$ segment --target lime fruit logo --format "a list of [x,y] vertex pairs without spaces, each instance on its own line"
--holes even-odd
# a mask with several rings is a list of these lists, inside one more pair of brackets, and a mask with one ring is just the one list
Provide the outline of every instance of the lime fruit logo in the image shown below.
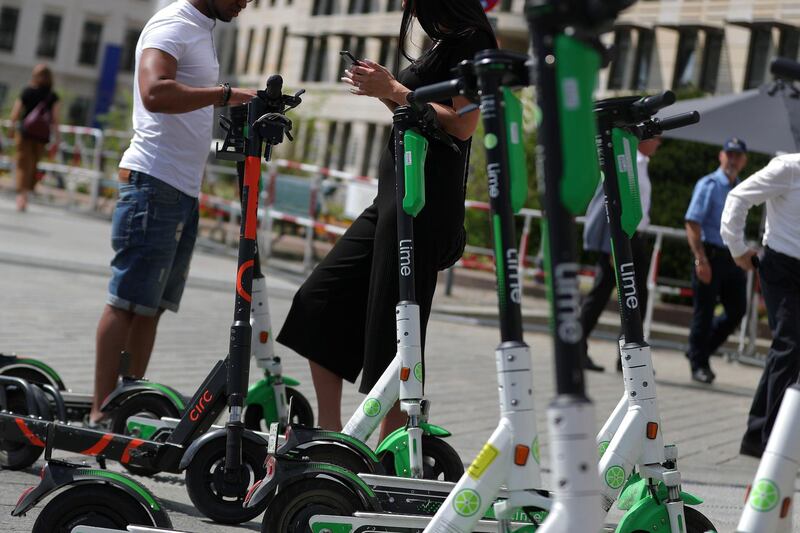
[[417,363],[414,368],[414,375],[417,380],[421,383],[423,382],[423,370],[422,363]]
[[485,148],[490,150],[495,148],[498,143],[498,139],[496,135],[491,133],[487,133],[484,138],[484,142]]
[[471,489],[463,489],[454,497],[453,506],[454,510],[461,516],[468,517],[477,513],[480,508],[481,500],[480,495],[475,491]]
[[759,479],[753,486],[750,493],[749,502],[750,506],[755,510],[761,512],[768,512],[775,508],[780,500],[780,492],[778,487],[773,481],[766,479]]
[[374,417],[380,414],[381,409],[381,405],[379,401],[373,398],[369,398],[364,404],[363,409],[364,414],[369,417]]
[[623,468],[619,466],[611,466],[606,472],[605,476],[605,480],[608,486],[613,489],[618,489],[624,484],[625,480],[625,472]]
[[610,443],[609,441],[602,441],[598,446],[598,450],[600,458],[604,455]]
[[534,460],[537,464],[540,464],[540,445],[538,437],[536,437],[533,442],[531,448],[531,453]]

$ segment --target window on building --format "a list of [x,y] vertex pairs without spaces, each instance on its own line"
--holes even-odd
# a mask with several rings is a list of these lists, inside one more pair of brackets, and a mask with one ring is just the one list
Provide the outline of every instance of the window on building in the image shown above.
[[0,10],[0,50],[7,51],[13,51],[14,45],[19,19],[19,9],[12,7],[3,7]]
[[227,60],[227,67],[226,71],[228,75],[234,75],[236,68],[236,60],[238,49],[238,28],[234,28],[231,33],[231,39],[229,43],[229,52]]
[[264,35],[264,39],[261,57],[259,67],[259,73],[265,73],[267,63],[268,51],[271,38],[271,29],[273,29],[269,26],[265,28]]
[[785,27],[781,28],[780,37],[778,48],[778,56],[793,59],[797,59],[800,48],[800,29]]
[[281,72],[286,48],[286,44],[288,37],[288,26],[283,26],[281,33],[281,37],[276,68],[276,72]]
[[0,83],[0,109],[4,109],[9,90],[8,84]]
[[376,130],[377,126],[374,124],[369,124],[367,128],[367,132],[365,140],[362,165],[360,171],[360,175],[368,175],[371,168],[371,163],[372,155],[376,134]]
[[307,36],[304,38],[305,42],[305,50],[301,77],[301,81],[309,81],[312,76],[312,66],[315,49],[315,39],[311,36]]
[[499,7],[501,12],[509,12],[512,10],[513,4],[513,0],[502,0]]
[[625,85],[625,77],[629,60],[632,50],[632,33],[630,28],[617,28],[614,32],[614,44],[608,82],[608,89],[613,90],[622,89]]
[[697,54],[698,31],[695,29],[681,29],[679,32],[679,39],[674,73],[673,78],[673,89],[680,89],[694,84],[694,78],[697,61]]
[[84,23],[82,36],[80,45],[80,49],[78,61],[81,65],[93,66],[97,64],[98,52],[100,48],[101,37],[103,25],[97,22],[87,20]]
[[312,16],[325,15],[331,15],[339,11],[339,0],[314,0],[312,7]]
[[37,56],[45,58],[55,58],[60,34],[62,16],[53,14],[44,15],[40,29],[39,39],[37,49]]
[[763,83],[765,78],[772,40],[771,28],[767,27],[752,27],[750,41],[745,79],[744,89],[750,89],[758,87]]
[[716,92],[717,83],[719,71],[719,67],[722,51],[724,39],[724,35],[722,31],[710,31],[706,31],[701,71],[700,75],[699,88],[706,92],[712,93]]
[[391,12],[394,11],[400,11],[402,7],[402,0],[388,0],[387,9],[387,11]]
[[638,29],[638,40],[634,62],[630,88],[636,91],[643,91],[648,88],[654,48],[655,33],[652,30]]
[[89,124],[91,109],[92,111],[92,100],[86,97],[79,96],[74,98],[71,102],[68,109],[68,124],[80,126],[84,126]]
[[246,74],[249,70],[254,38],[255,38],[255,28],[251,27],[248,31],[247,43],[246,48],[246,52],[243,58],[242,63],[241,72]]
[[336,168],[341,170],[345,169],[349,161],[348,159],[350,155],[349,152],[351,137],[352,123],[348,122],[344,124],[342,132],[340,145],[338,148],[338,157],[336,161]]
[[315,58],[313,67],[314,71],[313,81],[321,82],[327,79],[328,67],[327,57],[328,47],[328,38],[324,36],[318,38],[318,43],[316,48]]
[[129,72],[133,72],[135,69],[135,52],[141,29],[128,28],[125,32],[122,49],[120,67],[122,71]]
[[327,140],[327,144],[324,155],[322,165],[324,167],[330,168],[333,159],[333,155],[338,149],[338,141],[337,137],[338,129],[338,122],[332,120],[328,125]]

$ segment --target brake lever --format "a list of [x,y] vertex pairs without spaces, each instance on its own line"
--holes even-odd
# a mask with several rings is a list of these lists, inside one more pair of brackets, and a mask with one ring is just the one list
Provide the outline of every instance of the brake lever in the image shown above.
[[463,107],[457,111],[458,116],[463,116],[472,112],[480,109],[479,105],[474,103],[472,103]]

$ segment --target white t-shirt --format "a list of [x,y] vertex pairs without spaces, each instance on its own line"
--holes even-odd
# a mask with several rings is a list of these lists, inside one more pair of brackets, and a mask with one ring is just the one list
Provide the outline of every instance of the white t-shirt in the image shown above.
[[139,38],[135,53],[136,64],[134,80],[133,119],[134,136],[120,163],[120,167],[146,173],[193,197],[198,197],[212,138],[213,122],[213,105],[189,112],[180,114],[154,113],[147,110],[142,103],[138,82],[140,58],[144,49],[153,48],[166,52],[177,60],[176,82],[193,87],[212,87],[218,84],[219,67],[212,35],[215,21],[204,15],[186,0],[178,0],[158,12],[148,21]]
[[649,213],[651,205],[652,187],[651,182],[649,177],[648,166],[650,158],[637,151],[637,165],[638,185],[640,196],[642,212],[642,218],[636,230],[641,230],[647,227],[650,223],[650,217]]

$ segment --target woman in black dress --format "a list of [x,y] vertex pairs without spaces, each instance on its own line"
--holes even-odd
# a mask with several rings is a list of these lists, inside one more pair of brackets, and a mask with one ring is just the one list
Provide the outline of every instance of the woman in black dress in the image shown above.
[[[342,378],[353,383],[363,369],[360,389],[364,394],[370,390],[396,354],[395,308],[399,292],[397,249],[393,131],[380,159],[378,194],[372,205],[360,215],[297,292],[288,316],[277,340],[309,359],[318,401],[318,422],[323,429],[342,430],[341,409]],[[451,69],[464,59],[472,59],[477,51],[497,47],[494,33],[478,0],[404,0],[398,52],[412,63],[395,77],[384,67],[366,59],[351,67],[342,79],[356,95],[379,98],[390,111],[405,103],[407,94],[418,87],[451,79]],[[453,138],[460,150],[460,155],[441,143],[431,142],[426,161],[426,205],[414,223],[416,293],[421,315],[423,344],[438,272],[451,265],[460,257],[465,243],[464,218],[465,181],[471,138],[480,116],[476,111],[459,117],[457,111],[468,104],[466,98],[456,98],[434,104],[440,124]],[[414,61],[404,48],[415,18],[433,43],[429,50]],[[385,417],[381,430],[381,438],[406,421],[396,405]]]

